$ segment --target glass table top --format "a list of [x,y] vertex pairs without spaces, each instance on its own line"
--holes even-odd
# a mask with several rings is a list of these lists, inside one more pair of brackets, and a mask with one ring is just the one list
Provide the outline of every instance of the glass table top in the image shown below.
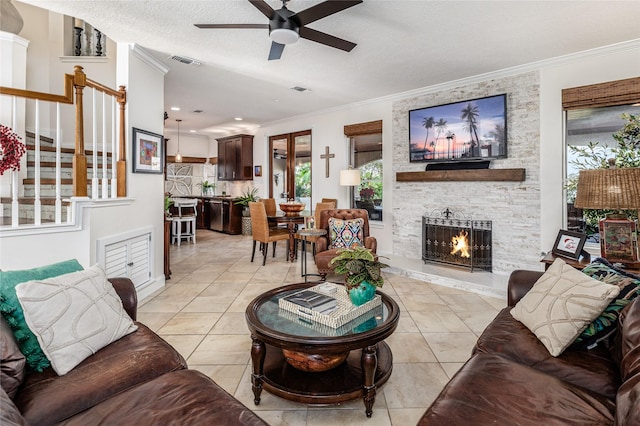
[[278,303],[279,299],[300,291],[302,289],[292,289],[292,290],[281,292],[273,296],[258,307],[256,312],[257,318],[263,325],[277,332],[302,337],[338,337],[359,334],[374,329],[384,323],[387,319],[389,315],[389,310],[383,298],[382,304],[374,308],[344,325],[336,329],[306,318],[300,317],[295,313],[280,308]]

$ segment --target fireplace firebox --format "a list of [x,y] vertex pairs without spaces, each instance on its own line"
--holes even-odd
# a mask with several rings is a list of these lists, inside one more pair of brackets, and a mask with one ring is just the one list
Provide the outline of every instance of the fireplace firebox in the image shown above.
[[430,262],[445,264],[468,269],[472,272],[476,269],[488,271],[492,271],[492,222],[488,220],[474,220],[465,218],[462,214],[454,212],[447,208],[441,213],[422,217],[423,239],[422,258],[425,263]]

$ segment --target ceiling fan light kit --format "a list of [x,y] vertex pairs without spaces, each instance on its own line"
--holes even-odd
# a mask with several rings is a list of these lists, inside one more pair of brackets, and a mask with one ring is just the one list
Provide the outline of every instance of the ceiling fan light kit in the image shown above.
[[292,44],[298,41],[299,37],[299,32],[290,29],[279,28],[281,29],[276,29],[272,30],[270,34],[270,38],[275,42],[283,45]]
[[363,0],[328,0],[311,7],[300,12],[293,12],[287,9],[286,4],[289,0],[282,0],[283,6],[277,10],[272,9],[264,0],[250,0],[248,1],[270,20],[268,24],[194,24],[197,28],[206,29],[225,29],[234,28],[247,29],[262,28],[269,29],[269,35],[272,41],[268,59],[273,60],[280,59],[284,49],[285,45],[297,42],[299,38],[303,38],[348,52],[354,48],[356,44],[322,32],[306,27],[306,25],[354,6],[363,2]]

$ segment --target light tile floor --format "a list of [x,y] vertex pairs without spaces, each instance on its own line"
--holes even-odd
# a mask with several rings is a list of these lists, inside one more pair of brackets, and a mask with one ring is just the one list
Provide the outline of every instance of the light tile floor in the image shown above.
[[[275,259],[271,257],[271,247],[266,266],[262,266],[259,252],[251,264],[251,236],[234,236],[203,230],[197,233],[197,243],[171,247],[171,262],[172,276],[164,289],[141,302],[137,319],[162,336],[184,356],[190,367],[206,374],[271,425],[392,425],[397,426],[414,425],[445,384],[468,358],[478,335],[506,303],[501,299],[419,281],[402,275],[385,274],[385,286],[381,289],[395,299],[401,308],[399,327],[387,341],[394,355],[393,373],[387,383],[378,391],[371,418],[366,418],[362,401],[356,400],[337,406],[315,406],[291,402],[263,392],[260,406],[254,406],[250,380],[250,335],[244,319],[245,308],[254,297],[270,289],[289,283],[300,282],[300,261],[292,264],[285,261],[285,243],[278,246]],[[308,257],[309,267],[315,271],[312,259]]]

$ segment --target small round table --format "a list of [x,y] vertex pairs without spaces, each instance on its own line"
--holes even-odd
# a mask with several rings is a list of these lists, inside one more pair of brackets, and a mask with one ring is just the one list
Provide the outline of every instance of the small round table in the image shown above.
[[314,236],[322,236],[327,234],[326,229],[307,228],[309,229],[300,229],[297,233],[301,238],[302,243],[301,248],[302,252],[301,259],[301,275],[307,283],[309,276],[316,276],[320,277],[320,274],[312,274],[308,273],[306,249],[307,238]]
[[[357,319],[345,326],[327,331],[326,326],[314,326],[314,322],[280,311],[278,299],[310,287],[318,283],[299,283],[280,287],[259,295],[248,305],[245,316],[252,339],[251,353],[252,365],[252,388],[256,406],[260,401],[260,395],[263,389],[277,396],[293,401],[310,404],[335,404],[362,397],[367,417],[371,416],[377,388],[387,381],[392,371],[392,351],[383,340],[394,332],[398,324],[400,313],[398,305],[392,298],[381,292],[376,292],[382,297],[382,303],[372,315],[362,314],[362,323]],[[282,354],[284,350],[329,357],[347,352],[346,360],[326,371],[318,372],[304,371],[293,367]]]

